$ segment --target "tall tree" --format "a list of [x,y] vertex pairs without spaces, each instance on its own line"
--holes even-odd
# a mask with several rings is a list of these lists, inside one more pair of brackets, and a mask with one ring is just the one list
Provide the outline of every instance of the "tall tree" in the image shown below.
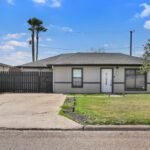
[[35,59],[35,44],[34,40],[35,34],[35,30],[37,22],[37,18],[33,18],[28,20],[28,23],[30,26],[31,27],[27,29],[32,32],[31,37],[32,41],[31,39],[32,49],[32,60],[34,63]]
[[144,47],[144,52],[145,50],[143,57],[144,61],[143,62],[143,66],[141,68],[142,72],[146,72],[150,71],[150,38],[147,43],[146,43]]
[[42,27],[43,22],[42,21],[40,22],[39,20],[39,23],[36,28],[36,43],[37,41],[36,46],[36,62],[38,60],[39,46],[39,33],[42,32],[46,32],[47,30],[43,25]]
[[[32,35],[32,42],[31,40],[32,48],[32,59],[34,63],[35,59],[37,62],[38,58],[38,54],[39,40],[39,33],[42,32],[46,32],[47,30],[43,25],[42,27],[43,21],[40,20],[36,18],[31,18],[33,19],[29,19],[28,22],[28,23],[31,27],[29,29],[32,33],[31,37]],[[35,36],[35,32],[36,34],[36,53],[35,50],[35,40],[34,42]]]

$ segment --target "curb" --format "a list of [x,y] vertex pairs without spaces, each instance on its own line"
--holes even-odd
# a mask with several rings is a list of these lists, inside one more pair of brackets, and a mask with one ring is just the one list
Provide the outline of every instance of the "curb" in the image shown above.
[[78,128],[65,128],[67,129],[63,128],[14,128],[0,127],[0,130],[6,130],[21,131],[84,131],[84,127]]
[[83,127],[84,131],[150,131],[150,126],[148,125],[134,125],[136,126],[128,125],[117,125],[119,126],[115,125],[101,126],[97,126],[87,125]]
[[144,126],[138,125],[133,126],[129,125],[117,125],[119,126],[115,125],[101,126],[86,125],[78,128],[65,128],[67,129],[63,128],[14,128],[0,127],[0,130],[6,130],[21,131],[150,131],[150,126],[146,125],[147,126],[142,125]]

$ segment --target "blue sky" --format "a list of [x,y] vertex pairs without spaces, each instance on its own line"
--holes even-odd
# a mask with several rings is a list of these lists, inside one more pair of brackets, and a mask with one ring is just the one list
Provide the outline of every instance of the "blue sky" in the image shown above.
[[8,64],[15,65],[26,63],[31,61],[31,47],[29,47],[28,42],[30,39],[30,32],[26,29],[30,26],[26,23],[29,18],[36,17],[44,21],[44,25],[48,28],[48,32],[40,34],[40,51],[39,55],[40,59],[59,54],[59,53],[76,52],[80,51],[87,52],[95,51],[108,52],[116,52],[129,53],[129,30],[135,30],[133,37],[134,37],[133,43],[134,47],[134,55],[141,56],[143,52],[143,46],[150,37],[150,1],[146,0],[108,0],[110,1],[102,0],[21,0],[0,0],[0,16],[1,20],[0,39],[0,62]]

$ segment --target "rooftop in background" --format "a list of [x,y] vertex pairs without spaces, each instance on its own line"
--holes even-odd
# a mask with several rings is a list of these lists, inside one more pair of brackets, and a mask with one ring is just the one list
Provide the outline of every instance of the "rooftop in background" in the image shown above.
[[0,67],[11,67],[11,66],[6,64],[0,63]]
[[56,66],[54,65],[140,65],[143,63],[143,59],[139,57],[131,56],[125,54],[119,53],[68,53],[66,54],[62,54],[55,56],[51,57],[41,60],[38,61],[33,63],[29,63],[19,66],[20,67],[46,67],[50,65],[52,66],[52,65]]

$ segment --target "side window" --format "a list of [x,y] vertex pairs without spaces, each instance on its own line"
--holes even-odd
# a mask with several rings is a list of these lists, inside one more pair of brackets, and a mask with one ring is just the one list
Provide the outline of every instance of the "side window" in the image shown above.
[[142,90],[146,90],[146,76],[145,72],[144,74],[139,71],[141,70],[135,69],[126,69],[125,74],[126,81],[125,82],[126,86],[125,89],[127,90],[134,91],[138,90],[136,91],[140,90],[138,91]]
[[77,88],[82,88],[83,86],[83,69],[75,68],[73,68],[72,71],[72,87]]

